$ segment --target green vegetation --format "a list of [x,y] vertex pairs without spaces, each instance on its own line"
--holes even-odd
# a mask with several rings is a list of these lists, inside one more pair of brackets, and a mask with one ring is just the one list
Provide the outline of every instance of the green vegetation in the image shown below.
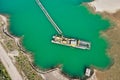
[[31,67],[30,63],[27,57],[21,53],[20,52],[20,56],[16,57],[16,60],[18,69],[23,71],[26,76],[27,76],[28,80],[42,80],[41,76],[37,74],[35,70]]
[[9,40],[5,40],[6,46],[8,48],[9,52],[14,51],[17,47],[14,41],[15,40],[7,39]]
[[11,80],[5,68],[1,62],[0,63],[0,80]]
[[[11,80],[11,79],[8,74],[6,70],[1,61],[0,62],[0,80]],[[1,18],[0,20],[0,28],[2,24],[1,22]],[[1,34],[1,30],[0,32]]]
[[[0,34],[1,40],[0,38],[1,42],[0,40],[1,44],[3,44],[3,46],[8,53],[9,53],[15,50],[18,50],[20,54],[19,56],[15,57],[16,61],[15,63],[17,68],[18,68],[19,72],[24,72],[20,74],[25,74],[23,75],[27,78],[25,79],[32,80],[42,80],[41,76],[38,74],[36,72],[31,66],[29,63],[29,61],[27,57],[26,58],[26,54],[25,56],[24,53],[20,51],[14,40],[15,39],[10,38],[10,37],[3,33],[2,28],[2,26],[0,26]],[[0,80],[11,80],[8,75],[6,71],[0,62]],[[1,24],[1,19],[0,22]]]

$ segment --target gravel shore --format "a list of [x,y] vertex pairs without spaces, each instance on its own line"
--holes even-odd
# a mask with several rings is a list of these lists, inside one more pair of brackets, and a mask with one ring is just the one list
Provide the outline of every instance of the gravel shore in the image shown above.
[[95,1],[88,3],[88,4],[94,8],[96,12],[104,12],[105,11],[110,13],[114,13],[118,10],[120,9],[120,0],[95,0]]

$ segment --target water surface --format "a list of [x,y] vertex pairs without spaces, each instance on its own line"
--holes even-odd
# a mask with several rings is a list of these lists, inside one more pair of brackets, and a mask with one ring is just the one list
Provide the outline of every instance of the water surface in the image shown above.
[[102,30],[106,30],[110,25],[108,21],[103,19],[100,15],[96,14],[92,14],[92,13],[88,11],[89,10],[79,3],[89,1],[91,0],[41,0],[41,1],[50,14],[51,16],[60,27],[60,28],[65,36],[70,37],[77,38],[91,42],[91,49],[89,50],[83,50],[65,46],[54,44],[51,43],[52,36],[56,34],[58,34],[57,33],[53,27],[47,19],[41,10],[36,3],[35,0],[0,0],[0,13],[5,13],[10,15],[10,26],[9,28],[11,33],[19,37],[24,36],[23,42],[23,46],[29,51],[31,51],[34,57],[34,63],[41,68],[45,69],[49,69],[59,64],[60,64],[64,65],[62,66],[63,72],[64,72],[72,76],[81,76],[84,74],[84,70],[86,66],[95,65],[93,66],[98,67],[104,69],[108,67],[110,63],[110,59],[107,54],[106,50],[108,46],[107,41],[106,41],[101,37],[100,36],[100,31]]

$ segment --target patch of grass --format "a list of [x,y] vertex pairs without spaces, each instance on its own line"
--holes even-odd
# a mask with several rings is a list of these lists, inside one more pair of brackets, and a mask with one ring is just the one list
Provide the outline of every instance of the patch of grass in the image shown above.
[[0,63],[0,80],[11,80],[11,79],[8,74],[5,68],[1,62]]
[[41,76],[36,73],[36,71],[34,71],[29,62],[27,57],[21,53],[20,52],[20,56],[18,57],[16,57],[17,62],[16,60],[17,64],[15,65],[18,65],[19,70],[22,70],[26,76],[27,76],[28,80],[42,80]]

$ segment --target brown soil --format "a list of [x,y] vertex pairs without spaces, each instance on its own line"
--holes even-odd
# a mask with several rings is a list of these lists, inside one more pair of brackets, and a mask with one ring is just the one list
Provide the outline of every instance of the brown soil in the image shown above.
[[113,60],[113,64],[109,69],[104,71],[100,71],[98,70],[96,74],[98,79],[99,80],[120,80],[120,11],[117,12],[113,14],[111,14],[104,12],[106,13],[102,13],[103,16],[107,18],[111,18],[109,19],[114,23],[112,27],[106,31],[101,34],[106,37],[108,40],[110,44],[110,46],[108,50],[107,50],[109,54]]

